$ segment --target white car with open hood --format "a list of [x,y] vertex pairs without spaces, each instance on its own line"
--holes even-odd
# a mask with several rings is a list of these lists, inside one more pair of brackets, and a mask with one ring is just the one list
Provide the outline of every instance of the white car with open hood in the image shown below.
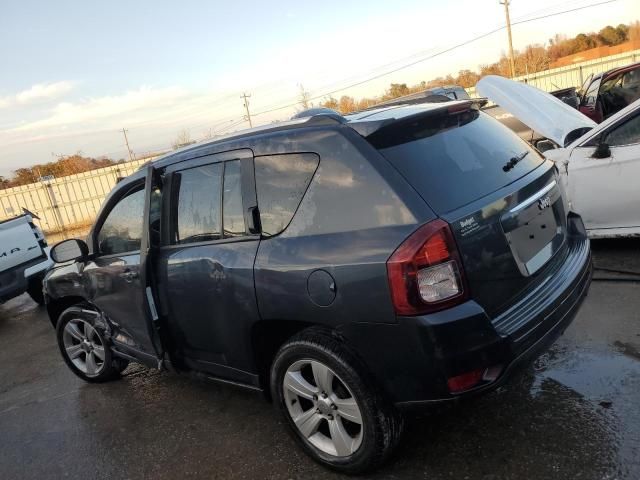
[[544,155],[555,162],[560,172],[573,210],[581,214],[590,237],[597,238],[640,235],[640,100],[636,101],[600,124],[595,123],[578,111],[553,96],[534,87],[497,76],[486,76],[476,85],[479,93],[499,105],[534,130],[554,142],[558,148],[545,151]]

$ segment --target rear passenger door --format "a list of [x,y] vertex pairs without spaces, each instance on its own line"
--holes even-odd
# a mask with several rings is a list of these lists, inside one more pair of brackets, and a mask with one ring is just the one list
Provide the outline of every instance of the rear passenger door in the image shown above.
[[158,270],[160,301],[176,356],[188,368],[207,372],[217,377],[252,384],[257,384],[257,377],[249,373],[252,369],[251,344],[251,326],[258,318],[253,276],[253,266],[260,238],[257,218],[253,158],[251,150],[240,150],[179,163],[167,169],[165,179],[166,188],[163,198],[163,219],[162,244],[159,251]]

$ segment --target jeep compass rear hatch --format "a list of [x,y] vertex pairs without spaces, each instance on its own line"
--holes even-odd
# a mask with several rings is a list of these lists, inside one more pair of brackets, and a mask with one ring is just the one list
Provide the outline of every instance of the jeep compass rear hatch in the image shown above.
[[543,273],[558,264],[565,252],[566,210],[553,166],[511,131],[487,115],[478,111],[471,103],[453,103],[427,107],[424,112],[401,117],[402,111],[392,112],[399,118],[366,137],[399,171],[438,215],[450,224],[461,256],[471,296],[491,315],[498,314],[533,285],[542,281]]

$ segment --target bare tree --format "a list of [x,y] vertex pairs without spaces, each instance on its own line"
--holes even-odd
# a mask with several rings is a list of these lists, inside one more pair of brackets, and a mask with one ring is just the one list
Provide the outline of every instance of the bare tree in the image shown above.
[[173,149],[177,149],[195,143],[191,138],[190,131],[183,129],[172,143]]
[[311,96],[310,92],[309,92],[305,90],[303,85],[299,84],[300,93],[299,96],[299,103],[300,105],[302,110],[305,110],[312,107],[313,105],[310,101]]

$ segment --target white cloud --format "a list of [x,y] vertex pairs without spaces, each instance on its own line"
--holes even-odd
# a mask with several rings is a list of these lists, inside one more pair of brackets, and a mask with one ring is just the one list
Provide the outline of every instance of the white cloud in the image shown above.
[[59,82],[44,84],[37,84],[26,90],[20,92],[15,95],[16,102],[20,104],[25,104],[37,102],[43,100],[49,100],[59,98],[72,90],[74,86],[73,82],[67,81],[59,81]]
[[0,109],[15,106],[20,106],[54,100],[63,96],[71,91],[74,87],[74,82],[64,80],[51,83],[36,84],[27,89],[11,95],[0,97]]
[[100,121],[103,127],[106,120],[112,118],[122,120],[123,116],[149,109],[162,109],[176,104],[178,100],[185,97],[188,93],[183,88],[174,86],[162,88],[143,86],[136,90],[131,90],[120,95],[99,97],[86,99],[75,102],[66,102],[58,103],[50,112],[48,117],[4,131],[4,133],[14,133],[31,131],[36,129],[51,128],[66,128],[72,125],[83,124]]

